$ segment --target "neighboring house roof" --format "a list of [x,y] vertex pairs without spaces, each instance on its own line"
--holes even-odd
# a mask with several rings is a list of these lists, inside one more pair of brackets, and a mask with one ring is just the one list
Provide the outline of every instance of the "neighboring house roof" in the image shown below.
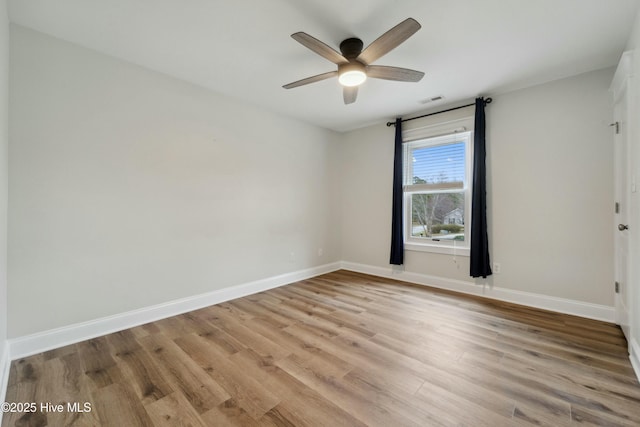
[[462,216],[463,214],[463,212],[461,208],[457,208],[444,215],[445,218],[456,215],[456,216],[458,215]]

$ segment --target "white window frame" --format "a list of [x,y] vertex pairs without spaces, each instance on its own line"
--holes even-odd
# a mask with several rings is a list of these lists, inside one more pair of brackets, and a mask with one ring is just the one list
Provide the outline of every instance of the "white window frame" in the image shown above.
[[[406,132],[403,136],[403,161],[404,165],[403,178],[404,245],[406,250],[469,256],[470,246],[472,183],[473,137],[473,118],[466,118],[435,126]],[[411,233],[412,221],[411,195],[427,189],[424,184],[413,185],[412,158],[412,149],[430,146],[444,145],[448,143],[459,142],[462,135],[464,137],[465,147],[465,182],[461,191],[464,195],[465,201],[464,215],[465,231],[465,240],[462,242],[454,240],[434,240],[426,238],[413,237]],[[446,184],[439,189],[433,191],[449,192],[458,189]]]

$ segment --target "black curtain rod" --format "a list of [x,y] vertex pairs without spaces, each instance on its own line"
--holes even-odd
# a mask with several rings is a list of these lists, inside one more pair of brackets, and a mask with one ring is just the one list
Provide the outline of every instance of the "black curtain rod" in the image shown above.
[[[456,107],[441,111],[427,114],[411,118],[401,120],[401,122],[405,122],[434,115],[435,115],[468,107],[473,106],[475,106],[475,102],[471,104],[464,105],[462,106]],[[488,98],[484,100],[485,104],[489,104],[492,102],[492,98],[488,97],[490,98]],[[391,126],[395,126],[395,122],[387,122],[386,126],[390,127]]]

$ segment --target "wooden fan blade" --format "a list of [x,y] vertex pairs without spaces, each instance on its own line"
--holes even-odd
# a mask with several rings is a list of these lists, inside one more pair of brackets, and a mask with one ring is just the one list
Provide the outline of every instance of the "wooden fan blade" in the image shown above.
[[335,50],[319,40],[303,32],[298,32],[291,35],[292,38],[319,55],[336,64],[340,64],[348,62],[346,58]]
[[324,80],[338,75],[337,71],[328,72],[303,79],[284,85],[282,88],[289,89],[316,82]]
[[421,80],[425,73],[419,71],[403,68],[387,66],[380,66],[372,65],[367,67],[367,76],[373,78],[406,82],[417,82]]
[[344,87],[343,90],[343,97],[345,105],[350,104],[355,102],[357,97],[358,91],[358,86],[355,86],[351,87]]
[[422,27],[417,21],[412,18],[408,18],[385,33],[369,45],[357,58],[357,60],[366,64],[370,64],[395,48],[410,37]]

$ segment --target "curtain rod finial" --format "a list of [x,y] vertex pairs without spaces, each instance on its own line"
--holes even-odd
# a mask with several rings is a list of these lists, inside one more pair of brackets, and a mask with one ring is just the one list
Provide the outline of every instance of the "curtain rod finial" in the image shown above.
[[387,127],[395,126],[398,120],[403,121],[401,118],[402,117],[397,117],[395,122],[388,122],[386,123]]

